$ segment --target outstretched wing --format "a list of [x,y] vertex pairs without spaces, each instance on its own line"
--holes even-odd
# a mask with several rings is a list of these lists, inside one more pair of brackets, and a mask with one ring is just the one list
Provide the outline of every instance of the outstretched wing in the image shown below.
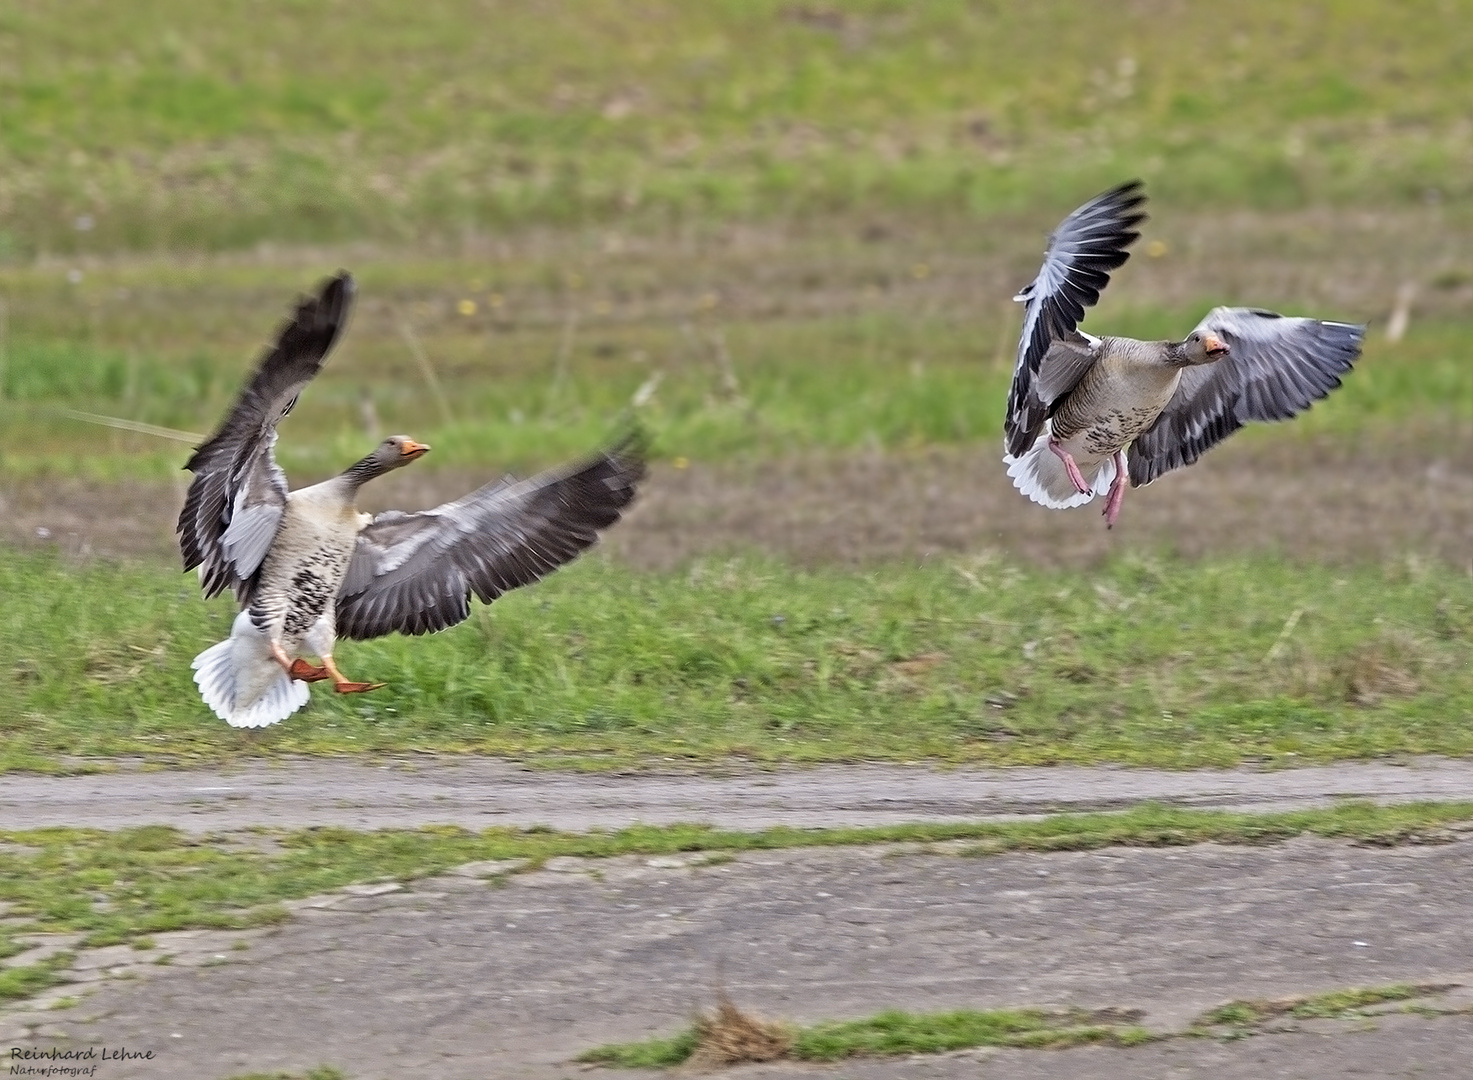
[[511,589],[534,582],[571,560],[597,540],[599,531],[618,521],[645,472],[641,439],[636,436],[585,462],[520,481],[510,478],[490,484],[458,500],[419,513],[381,512],[361,533],[337,599],[337,631],[340,637],[363,640],[391,633],[422,634],[454,626],[468,617],[472,592],[487,604]]
[[1289,420],[1337,387],[1360,353],[1365,326],[1284,316],[1258,309],[1216,307],[1195,328],[1218,337],[1229,346],[1229,356],[1213,364],[1186,368],[1176,391],[1156,422],[1133,441],[1128,453],[1130,480],[1140,487],[1173,469],[1194,463],[1203,452],[1251,421]]
[[250,602],[256,576],[279,526],[288,490],[286,478],[273,457],[277,423],[292,409],[300,392],[317,375],[345,325],[355,288],[351,276],[344,271],[322,284],[316,296],[302,298],[295,314],[278,332],[276,343],[263,359],[215,434],[195,451],[185,468],[195,473],[177,524],[185,571],[200,567],[201,584],[208,598],[230,587],[241,604]]
[[1014,298],[1027,304],[1005,422],[1006,443],[1009,454],[1020,457],[1031,447],[1048,414],[1050,402],[1039,395],[1037,382],[1040,369],[1054,341],[1070,337],[1109,281],[1109,273],[1129,259],[1127,247],[1140,236],[1136,228],[1147,216],[1138,209],[1146,200],[1141,181],[1135,179],[1102,194],[1072,212],[1052,235],[1038,276]]

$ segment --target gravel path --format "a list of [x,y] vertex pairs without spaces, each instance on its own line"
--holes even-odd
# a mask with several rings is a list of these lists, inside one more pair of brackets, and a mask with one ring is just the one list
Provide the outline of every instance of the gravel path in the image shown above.
[[[1396,981],[1447,986],[1420,1001],[1426,1010],[1350,1020],[1279,1020],[1245,1039],[1170,1038],[1130,1049],[994,1050],[830,1066],[773,1064],[739,1067],[738,1078],[844,1077],[859,1080],[1217,1077],[1462,1077],[1473,1042],[1473,837],[1444,844],[1381,849],[1310,839],[1256,849],[1225,846],[965,857],[965,843],[754,852],[726,860],[706,856],[567,860],[486,883],[482,866],[400,886],[358,887],[295,904],[293,919],[274,930],[160,933],[150,949],[84,949],[72,966],[77,982],[0,1010],[0,1040],[6,1049],[128,1048],[152,1059],[98,1063],[101,1080],[219,1080],[251,1073],[298,1075],[327,1063],[356,1080],[552,1080],[589,1074],[572,1060],[590,1046],[674,1033],[723,986],[749,1012],[803,1022],[904,1010],[1044,1006],[1140,1010],[1145,1027],[1170,1036],[1227,999],[1286,997]],[[642,822],[702,821],[737,829],[1015,818],[1063,810],[1119,809],[1147,799],[1188,806],[1258,810],[1318,806],[1352,795],[1384,803],[1473,797],[1473,762],[1425,758],[1400,764],[1352,763],[1288,770],[1171,772],[1117,768],[954,769],[868,765],[713,776],[566,774],[531,771],[503,761],[419,759],[372,763],[296,759],[194,771],[148,771],[132,762],[93,776],[0,776],[0,820],[7,826],[173,824],[197,834],[264,826],[548,825],[572,831]],[[81,1003],[57,1011],[46,1006],[81,992]],[[59,938],[35,949],[75,947]]]
[[1120,809],[1147,800],[1204,808],[1262,810],[1322,806],[1349,796],[1391,802],[1473,799],[1473,761],[1421,758],[1401,764],[1349,763],[1270,771],[1246,769],[1188,771],[1073,767],[942,770],[886,765],[837,766],[728,775],[550,773],[498,761],[424,758],[380,764],[299,759],[207,770],[147,771],[123,762],[115,772],[63,777],[0,775],[0,819],[9,829],[63,825],[113,828],[143,824],[170,824],[196,833],[256,826],[300,827],[326,825],[370,829],[456,823],[468,828],[541,824],[572,832],[642,823],[705,822],[728,828],[871,826],[927,821],[1002,819],[1059,811]]
[[211,1080],[251,1073],[302,1075],[315,1064],[333,1064],[355,1080],[554,1080],[586,1074],[571,1059],[594,1045],[675,1033],[722,987],[747,1011],[799,1021],[866,1016],[888,1008],[931,1010],[1039,1005],[1141,1010],[1148,1029],[1173,1034],[1225,1000],[1307,995],[1347,987],[1405,982],[1449,987],[1424,999],[1439,1015],[1392,1015],[1371,1020],[1281,1020],[1269,1032],[1234,1041],[1181,1037],[1130,1049],[988,1052],[833,1066],[757,1065],[733,1074],[746,1077],[945,1078],[1091,1077],[1112,1080],[1165,1077],[1457,1077],[1472,1047],[1473,839],[1434,846],[1377,849],[1306,839],[1270,847],[1219,846],[965,857],[958,845],[927,851],[911,846],[760,852],[706,865],[672,858],[562,859],[497,886],[453,873],[378,896],[341,896],[302,908],[291,922],[240,950],[222,949],[209,967],[151,967],[148,978],[111,982],[71,1009],[0,1018],[3,1046],[128,1048],[156,1053],[151,1062],[108,1062],[95,1074],[105,1080]]

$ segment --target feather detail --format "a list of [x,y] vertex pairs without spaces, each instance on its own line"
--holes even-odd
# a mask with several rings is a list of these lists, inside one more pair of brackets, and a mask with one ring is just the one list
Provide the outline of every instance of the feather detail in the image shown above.
[[248,612],[242,611],[235,619],[230,637],[199,654],[191,664],[201,696],[214,713],[235,728],[260,728],[279,722],[305,705],[309,698],[308,684],[290,678],[271,656],[268,637],[253,626]]
[[1055,509],[1071,508],[1090,503],[1096,496],[1105,496],[1115,476],[1115,466],[1112,454],[1100,458],[1075,456],[1076,463],[1091,489],[1088,493],[1078,493],[1069,477],[1062,461],[1048,447],[1051,426],[1048,421],[1030,449],[1019,458],[1007,453],[1003,459],[1015,487],[1032,501],[1042,506]]

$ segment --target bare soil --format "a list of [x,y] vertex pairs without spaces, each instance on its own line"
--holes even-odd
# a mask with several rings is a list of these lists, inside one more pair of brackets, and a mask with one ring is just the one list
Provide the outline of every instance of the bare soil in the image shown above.
[[[1096,507],[1054,512],[1029,503],[1009,485],[996,447],[941,448],[912,453],[822,454],[752,462],[656,466],[628,520],[610,531],[602,548],[616,559],[642,569],[668,569],[701,557],[756,551],[806,564],[860,565],[991,551],[1028,565],[1086,567],[1123,551],[1168,552],[1187,557],[1275,552],[1321,562],[1382,561],[1412,554],[1466,566],[1473,557],[1473,434],[1453,431],[1397,443],[1246,437],[1217,448],[1196,465],[1128,494],[1119,525],[1107,532]],[[70,556],[177,560],[173,528],[185,485],[134,482],[110,485],[63,481],[0,487],[0,544],[55,546]],[[486,476],[428,471],[393,475],[365,492],[364,508],[422,508],[463,494],[486,480]]]

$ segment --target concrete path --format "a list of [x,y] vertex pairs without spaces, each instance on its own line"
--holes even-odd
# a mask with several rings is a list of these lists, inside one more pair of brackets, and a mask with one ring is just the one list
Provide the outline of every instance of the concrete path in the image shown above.
[[155,1053],[151,1061],[109,1062],[95,1074],[105,1080],[214,1080],[253,1072],[301,1074],[329,1063],[356,1080],[550,1080],[587,1074],[570,1059],[594,1045],[675,1033],[722,986],[747,1011],[799,1021],[866,1016],[887,1008],[930,1010],[1038,1005],[1143,1010],[1142,1024],[1158,1032],[1179,1032],[1204,1011],[1232,998],[1271,998],[1398,982],[1451,986],[1424,999],[1439,1015],[1393,1015],[1369,1021],[1287,1021],[1278,1032],[1232,1041],[1180,1038],[1130,1049],[986,1052],[834,1066],[764,1065],[737,1070],[740,1077],[952,1078],[1087,1077],[1115,1080],[1164,1077],[1458,1077],[1473,1053],[1473,895],[1473,838],[1435,846],[1376,849],[1308,839],[1260,849],[1224,846],[967,858],[961,845],[762,852],[712,864],[682,865],[675,859],[562,860],[497,886],[453,873],[379,896],[339,896],[239,950],[223,950],[214,967],[155,967],[149,979],[110,983],[72,1009],[3,1018],[3,1046],[127,1048]]
[[469,828],[541,824],[572,832],[642,823],[703,822],[737,830],[776,826],[872,826],[927,821],[1002,819],[1053,812],[1120,809],[1149,799],[1180,806],[1261,811],[1322,806],[1344,798],[1367,798],[1383,803],[1473,799],[1473,760],[1410,759],[1403,763],[1349,763],[1271,771],[1245,769],[1186,771],[1072,767],[941,770],[887,765],[828,766],[804,770],[746,771],[733,775],[551,773],[491,760],[423,758],[379,764],[313,759],[294,759],[209,770],[146,771],[123,762],[115,772],[65,777],[0,775],[0,823],[18,829],[63,825],[111,828],[160,823],[199,833],[256,826],[300,827],[324,825],[371,829],[454,823]]
[[[1130,1049],[984,1050],[903,1060],[742,1066],[738,1078],[1077,1078],[1464,1077],[1473,1043],[1473,835],[1455,832],[1454,843],[1381,849],[1308,839],[1281,845],[967,857],[965,844],[761,852],[723,858],[554,859],[547,869],[481,881],[487,866],[404,885],[351,889],[297,904],[291,921],[272,931],[161,933],[152,949],[85,950],[72,967],[80,982],[0,1010],[0,1052],[96,1047],[153,1053],[152,1058],[98,1062],[100,1079],[219,1080],[251,1073],[301,1075],[317,1064],[335,1065],[354,1080],[551,1080],[590,1074],[572,1059],[594,1045],[676,1033],[721,985],[747,1011],[794,1021],[863,1017],[880,1011],[1047,1006],[1138,1010],[1150,1030],[1178,1034],[1204,1011],[1233,998],[1279,998],[1397,981],[1445,986],[1418,1002],[1427,1009],[1366,1019],[1285,1021],[1238,1041],[1176,1037]],[[1187,806],[1257,810],[1320,806],[1348,796],[1387,802],[1473,799],[1473,762],[1426,759],[1267,771],[1171,772],[1115,768],[959,769],[861,765],[716,776],[553,774],[486,760],[417,759],[376,764],[295,759],[204,771],[148,771],[124,762],[114,772],[75,777],[0,776],[0,820],[5,826],[173,824],[199,834],[265,826],[548,825],[565,830],[693,820],[739,829],[1017,818],[1061,810],[1118,809],[1149,799]],[[45,1006],[92,989],[70,1009]],[[71,947],[61,940],[31,942],[39,950]]]

